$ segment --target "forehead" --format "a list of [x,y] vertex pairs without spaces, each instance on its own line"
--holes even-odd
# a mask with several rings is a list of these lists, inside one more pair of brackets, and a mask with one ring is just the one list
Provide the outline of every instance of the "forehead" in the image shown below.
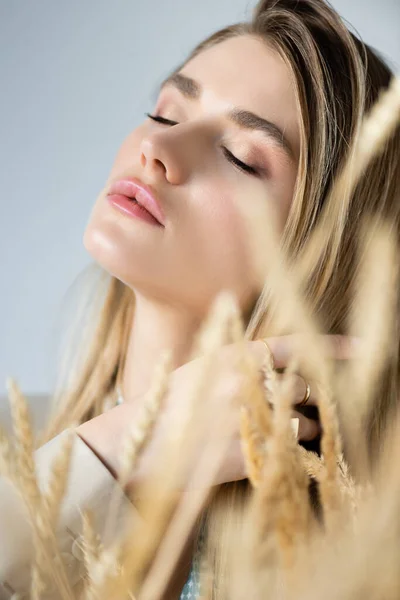
[[251,111],[266,119],[273,121],[283,130],[297,150],[299,143],[299,116],[292,74],[287,64],[274,48],[264,41],[249,35],[243,35],[226,40],[202,51],[181,69],[181,73],[189,76],[198,81],[203,87],[201,101],[206,109],[224,111],[235,106]]

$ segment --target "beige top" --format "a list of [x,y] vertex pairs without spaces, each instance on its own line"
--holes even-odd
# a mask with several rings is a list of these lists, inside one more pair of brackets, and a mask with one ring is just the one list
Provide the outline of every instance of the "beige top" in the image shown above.
[[[95,519],[97,531],[101,532],[101,526],[105,521],[111,496],[116,486],[122,497],[118,515],[119,526],[136,511],[126,496],[122,494],[120,486],[100,460],[78,435],[74,433],[70,472],[67,489],[61,509],[58,532],[59,543],[71,586],[78,586],[82,581],[84,571],[81,555],[79,539],[82,528],[81,511],[86,508],[90,509]],[[33,555],[31,528],[27,519],[23,502],[11,484],[3,478],[0,483],[0,600],[8,599],[16,592],[23,594],[29,592],[31,566]],[[39,485],[44,486],[49,474],[52,461],[60,450],[65,430],[36,451],[35,456]]]

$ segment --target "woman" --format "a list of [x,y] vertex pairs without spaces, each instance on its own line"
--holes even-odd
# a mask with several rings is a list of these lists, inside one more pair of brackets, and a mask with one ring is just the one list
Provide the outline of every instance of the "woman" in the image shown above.
[[[188,362],[192,340],[215,295],[224,288],[234,292],[244,316],[249,347],[261,365],[267,352],[260,338],[267,336],[277,366],[284,367],[290,354],[290,338],[271,337],[268,306],[259,301],[261,289],[258,267],[249,260],[246,232],[255,212],[261,212],[266,201],[274,212],[288,260],[297,257],[317,223],[329,190],[364,115],[392,76],[380,57],[349,32],[333,9],[322,0],[261,0],[256,7],[251,22],[226,27],[201,43],[164,83],[152,114],[123,141],[105,186],[96,201],[84,235],[84,245],[106,276],[99,283],[99,291],[106,281],[106,293],[92,296],[97,312],[96,328],[85,335],[79,329],[81,353],[69,372],[75,375],[62,399],[60,415],[36,456],[41,479],[45,480],[49,462],[61,443],[63,427],[78,421],[70,479],[59,541],[71,567],[71,583],[78,584],[81,577],[77,545],[81,525],[78,507],[91,507],[101,523],[114,485],[120,439],[150,385],[155,361],[164,348],[173,348],[176,378],[166,405],[166,413],[184,399],[183,389],[196,361]],[[345,213],[339,215],[315,270],[309,274],[307,295],[328,334],[344,334],[354,272],[355,245],[361,214],[379,214],[391,219],[398,231],[400,178],[400,139],[398,131],[363,176]],[[28,526],[22,520],[14,521],[10,530],[2,523],[3,548],[0,564],[4,597],[28,587],[30,547]],[[389,364],[368,432],[373,452],[396,398],[399,357],[396,349]],[[240,484],[232,483],[247,476],[238,446],[226,458],[217,483],[225,483],[226,502],[234,512]],[[133,474],[133,485],[145,474],[168,426],[160,424],[145,452],[139,473]],[[299,441],[314,440],[319,434],[318,424],[297,410]],[[3,482],[1,515],[15,513],[19,504]],[[178,569],[166,597],[179,597],[188,571]],[[341,338],[332,338],[336,358],[351,357],[351,351]],[[120,197],[120,193],[136,197],[141,204],[150,198],[152,215]],[[305,381],[298,375],[294,404],[301,404],[307,391]],[[224,550],[215,539],[215,579],[217,583]],[[123,405],[108,409],[110,397],[116,404],[119,390]],[[187,584],[180,597],[191,598]],[[312,393],[308,403],[318,402]],[[120,512],[129,510],[127,501]]]

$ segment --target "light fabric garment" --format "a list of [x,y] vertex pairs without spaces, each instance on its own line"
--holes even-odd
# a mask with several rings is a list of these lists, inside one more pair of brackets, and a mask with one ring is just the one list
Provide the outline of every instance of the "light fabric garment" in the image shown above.
[[202,534],[200,534],[197,548],[194,555],[190,572],[187,580],[180,596],[180,600],[197,600],[200,596],[200,591],[201,591],[199,578],[200,570],[200,553],[202,549],[204,541],[204,538]]
[[[70,468],[65,495],[63,500],[57,532],[57,540],[70,585],[75,593],[81,591],[85,572],[82,553],[80,549],[82,541],[82,510],[89,509],[93,515],[95,528],[99,532],[103,531],[111,500],[115,493],[120,494],[121,501],[115,525],[111,534],[114,535],[124,531],[128,525],[127,519],[140,518],[132,504],[123,493],[122,489],[106,467],[75,431],[72,431],[73,441]],[[34,552],[31,528],[23,501],[15,489],[4,477],[0,477],[0,600],[9,600],[15,592],[22,596],[29,592],[31,566]],[[35,452],[35,463],[39,486],[42,490],[46,487],[53,461],[63,447],[68,430],[65,430],[44,445]],[[49,590],[42,600],[56,598],[56,590]],[[110,539],[103,536],[104,544],[110,543]]]
[[196,561],[193,561],[192,567],[187,581],[186,582],[184,587],[180,596],[180,600],[196,600],[199,598],[200,594],[199,575],[197,566]]
[[[69,477],[61,511],[57,535],[57,540],[67,572],[68,579],[74,593],[78,594],[82,590],[85,572],[81,547],[82,520],[81,515],[83,510],[90,509],[94,518],[96,530],[101,532],[108,513],[111,499],[117,491],[121,500],[118,514],[112,534],[118,534],[126,530],[130,518],[140,518],[135,509],[109,471],[81,438],[73,431],[73,442]],[[13,486],[4,478],[0,478],[0,600],[10,600],[15,593],[22,595],[29,593],[30,577],[30,570],[34,554],[31,527],[27,519],[23,502]],[[39,484],[42,489],[46,486],[53,461],[63,446],[68,431],[67,429],[35,451],[35,461]],[[195,554],[192,569],[180,596],[181,600],[195,600],[199,595],[198,573],[198,561]],[[56,589],[48,589],[42,600],[53,600],[56,596]],[[106,545],[111,541],[103,537],[103,541]]]

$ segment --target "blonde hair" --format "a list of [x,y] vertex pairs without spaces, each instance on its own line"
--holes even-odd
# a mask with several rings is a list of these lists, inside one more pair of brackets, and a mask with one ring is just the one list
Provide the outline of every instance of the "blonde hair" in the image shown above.
[[[260,0],[255,8],[250,21],[232,25],[216,32],[200,43],[174,71],[178,71],[190,60],[205,49],[235,36],[252,35],[272,46],[288,65],[294,81],[301,121],[301,149],[294,197],[282,240],[289,262],[300,256],[323,211],[332,184],[349,153],[365,114],[376,100],[381,89],[388,87],[392,73],[379,55],[351,33],[334,10],[324,0]],[[122,375],[135,302],[134,294],[129,288],[96,265],[91,265],[83,275],[93,282],[93,295],[86,294],[74,330],[76,339],[68,339],[65,356],[61,364],[59,386],[52,397],[58,415],[42,440],[51,438],[70,423],[85,420],[103,412],[105,400],[110,397]],[[356,244],[362,215],[379,215],[390,221],[397,235],[399,230],[400,184],[400,132],[398,128],[379,156],[375,158],[361,178],[349,202],[344,203],[308,276],[305,288],[306,297],[326,333],[345,333],[356,273]],[[224,598],[223,591],[216,591],[224,569],[224,532],[234,527],[247,490],[245,482],[223,485],[207,509],[206,520],[217,525],[220,533],[208,538],[206,553],[214,572],[215,589],[213,597]],[[372,458],[382,437],[386,423],[397,403],[399,371],[399,332],[397,322],[392,351],[366,431]],[[246,337],[251,340],[266,336],[273,331],[273,324],[267,314],[267,299],[261,296],[246,323]]]

